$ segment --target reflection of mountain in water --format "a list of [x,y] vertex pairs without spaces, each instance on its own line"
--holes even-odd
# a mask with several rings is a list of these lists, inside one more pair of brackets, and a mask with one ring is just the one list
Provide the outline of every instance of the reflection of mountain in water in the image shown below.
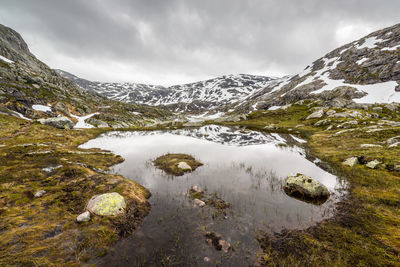
[[109,136],[118,136],[125,137],[134,135],[139,136],[156,135],[170,133],[168,134],[182,135],[206,140],[225,145],[244,146],[262,144],[270,143],[278,145],[281,144],[297,144],[301,143],[298,138],[294,138],[288,135],[281,135],[274,133],[264,133],[248,130],[238,130],[238,129],[215,125],[208,125],[194,129],[183,129],[167,131],[149,131],[127,132],[114,132],[106,134]]

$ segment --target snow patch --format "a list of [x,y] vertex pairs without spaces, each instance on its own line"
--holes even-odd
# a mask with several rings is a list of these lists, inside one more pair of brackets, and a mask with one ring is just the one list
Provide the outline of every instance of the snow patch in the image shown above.
[[0,55],[0,59],[5,62],[10,64],[15,62],[11,60],[10,60],[5,57]]
[[51,107],[42,105],[32,105],[32,109],[36,110],[37,111],[46,112],[50,112],[52,111]]
[[400,45],[397,45],[393,47],[388,48],[390,47],[387,47],[380,49],[383,51],[394,51],[398,49],[399,47],[400,49]]
[[360,65],[364,62],[368,60],[368,58],[363,58],[355,62],[358,64],[359,65]]
[[78,121],[74,128],[94,128],[94,126],[90,124],[85,122],[86,119],[88,119],[97,114],[100,114],[97,112],[84,116],[78,116],[71,114],[71,116],[77,119],[78,119]]
[[370,37],[364,40],[366,41],[361,45],[357,44],[356,47],[358,49],[368,48],[369,49],[375,48],[377,44],[382,42],[385,41],[381,39],[377,39],[374,35],[374,37]]

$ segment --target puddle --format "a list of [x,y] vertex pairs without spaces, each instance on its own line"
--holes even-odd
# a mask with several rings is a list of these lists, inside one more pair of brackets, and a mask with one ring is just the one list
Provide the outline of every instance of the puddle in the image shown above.
[[[124,162],[113,167],[113,171],[138,182],[150,190],[152,196],[149,200],[152,206],[150,213],[132,236],[117,243],[111,252],[97,263],[101,265],[138,266],[168,264],[181,266],[194,265],[214,265],[218,262],[224,266],[247,266],[252,263],[259,246],[255,238],[258,230],[270,233],[279,232],[283,229],[299,229],[306,228],[334,214],[335,204],[343,193],[344,184],[335,176],[323,170],[305,157],[305,152],[301,146],[302,140],[289,135],[267,134],[252,131],[209,125],[197,129],[143,132],[110,132],[88,142],[82,148],[100,148],[109,150],[125,158]],[[323,183],[332,194],[328,201],[319,206],[303,202],[287,196],[280,187],[286,176],[294,173],[303,173]],[[183,153],[191,155],[204,164],[194,172],[177,177],[170,176],[153,166],[152,160],[166,153]],[[224,214],[217,213],[212,207],[194,207],[193,202],[184,194],[195,184],[210,194],[215,193],[224,200],[233,204]],[[234,251],[223,253],[206,244],[202,231],[213,231],[219,234],[233,246]],[[208,263],[203,262],[204,256],[212,260]]]

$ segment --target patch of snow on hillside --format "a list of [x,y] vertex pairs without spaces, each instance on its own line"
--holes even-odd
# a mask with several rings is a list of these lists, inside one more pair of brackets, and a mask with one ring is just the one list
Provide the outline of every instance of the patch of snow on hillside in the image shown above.
[[369,49],[375,48],[377,43],[379,43],[385,41],[381,39],[377,39],[375,36],[371,37],[370,37],[364,40],[366,41],[361,45],[357,44],[356,47],[358,49],[368,48]]
[[73,115],[71,113],[71,116],[77,119],[78,119],[78,121],[74,128],[94,128],[94,126],[90,124],[85,122],[86,119],[88,119],[97,114],[100,114],[97,112],[85,116],[81,116]]
[[368,58],[363,58],[355,62],[358,64],[359,65],[360,65],[364,62],[368,60]]
[[400,102],[400,92],[395,92],[395,87],[397,86],[397,82],[393,81],[386,82],[368,85],[360,85],[352,86],[361,91],[368,93],[368,95],[358,99],[353,99],[357,103],[385,103]]
[[276,110],[282,108],[282,106],[272,106],[267,109],[269,110]]
[[36,110],[37,111],[46,112],[50,112],[52,111],[51,107],[46,106],[42,105],[32,105],[32,109]]
[[3,61],[7,63],[11,63],[9,64],[14,63],[14,61],[7,59],[7,58],[0,55],[0,59]]
[[380,49],[383,51],[394,51],[398,49],[399,47],[400,49],[400,45],[397,45],[393,47],[388,48],[390,47],[387,47]]

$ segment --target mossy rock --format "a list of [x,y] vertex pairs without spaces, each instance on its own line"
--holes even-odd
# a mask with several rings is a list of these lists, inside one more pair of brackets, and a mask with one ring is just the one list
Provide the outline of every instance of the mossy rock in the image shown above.
[[203,164],[191,156],[186,154],[167,154],[157,158],[153,162],[156,167],[165,171],[166,173],[177,176],[181,176],[187,172],[191,172],[203,165]]

